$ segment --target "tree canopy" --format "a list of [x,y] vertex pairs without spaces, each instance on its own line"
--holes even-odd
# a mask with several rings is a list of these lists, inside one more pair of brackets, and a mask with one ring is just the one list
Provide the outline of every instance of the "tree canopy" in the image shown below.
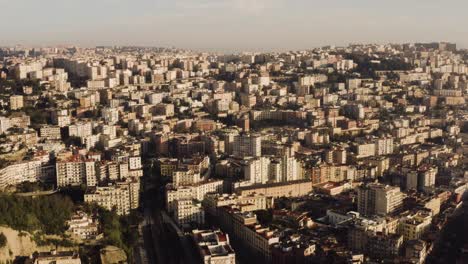
[[35,198],[0,194],[0,225],[5,225],[17,230],[31,231],[40,230],[47,234],[62,234],[68,227],[65,221],[69,220],[72,214],[74,205],[72,201],[67,197],[59,195],[42,196]]

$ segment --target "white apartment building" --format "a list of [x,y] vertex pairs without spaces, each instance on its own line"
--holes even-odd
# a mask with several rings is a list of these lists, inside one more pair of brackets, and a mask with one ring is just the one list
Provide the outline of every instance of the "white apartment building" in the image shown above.
[[18,79],[23,79],[28,78],[28,74],[33,72],[40,71],[41,71],[43,67],[43,63],[39,61],[35,62],[31,62],[26,64],[19,64],[14,67],[15,77]]
[[137,156],[133,156],[128,158],[129,169],[132,170],[137,170],[142,169],[141,157]]
[[89,122],[81,122],[83,123],[78,123],[68,126],[69,136],[82,137],[84,137],[92,135],[92,124]]
[[247,161],[247,163],[244,168],[244,179],[252,183],[252,184],[263,183],[261,184],[266,183],[269,179],[269,175],[270,159],[267,157],[256,157],[258,158],[251,159]]
[[95,161],[87,160],[82,159],[81,157],[74,156],[69,159],[57,161],[56,166],[56,171],[57,187],[73,186],[77,186],[81,184],[85,184],[88,186],[97,186],[97,169]]
[[223,180],[212,180],[205,182],[200,182],[200,183],[187,186],[183,186],[176,188],[174,186],[168,185],[166,191],[166,207],[169,213],[174,212],[175,203],[177,200],[186,199],[193,199],[197,200],[202,201],[206,195],[206,194],[211,193],[221,193],[223,188]]
[[173,172],[172,177],[172,182],[175,187],[177,187],[187,185],[191,185],[197,183],[201,181],[201,177],[199,173],[196,173],[192,170],[185,170],[181,169],[183,170],[178,170]]
[[358,188],[358,212],[364,215],[385,215],[392,212],[401,207],[405,195],[401,192],[399,187],[390,186],[376,183],[377,184],[370,184],[366,186],[362,186]]
[[200,202],[197,202],[192,199],[183,199],[175,202],[174,213],[174,219],[179,226],[183,226],[187,225],[191,223],[196,223],[202,225],[205,221],[205,214]]
[[20,162],[14,164],[8,165],[0,170],[0,189],[4,189],[8,186],[13,186],[19,184],[23,182],[37,182],[42,178],[44,174],[41,160],[33,160]]

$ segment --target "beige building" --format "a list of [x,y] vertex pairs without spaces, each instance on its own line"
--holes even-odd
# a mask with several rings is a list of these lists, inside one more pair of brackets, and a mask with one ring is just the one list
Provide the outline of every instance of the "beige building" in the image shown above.
[[10,108],[11,110],[15,110],[22,109],[24,106],[24,99],[22,95],[13,95],[11,96],[10,97]]
[[13,186],[19,184],[23,182],[36,182],[40,180],[45,177],[47,172],[43,170],[42,161],[40,160],[32,160],[30,161],[24,161],[8,165],[0,169],[0,189],[4,189],[8,186]]
[[205,222],[205,214],[200,202],[198,202],[192,199],[180,199],[175,202],[174,213],[174,219],[179,226],[184,226],[188,225],[192,223],[196,223],[202,226]]
[[415,240],[420,239],[423,234],[427,231],[431,224],[432,220],[432,212],[428,211],[419,211],[412,215],[407,216],[401,219],[398,228],[398,233],[404,236],[405,241],[411,240]]
[[185,169],[179,169],[181,170],[174,171],[172,175],[172,181],[175,187],[177,187],[185,185],[190,185],[195,184],[201,181],[201,177],[199,173],[195,173],[194,171]]
[[130,182],[117,182],[116,184],[103,187],[95,187],[88,190],[84,196],[84,201],[88,203],[94,203],[105,208],[109,210],[115,209],[118,215],[125,215],[129,214],[131,209],[137,209],[139,206],[139,197],[140,181],[132,181]]
[[259,135],[239,135],[234,137],[233,148],[233,155],[239,157],[248,157],[246,156],[255,157],[260,157],[261,155],[261,136]]
[[364,215],[385,215],[399,209],[402,205],[404,194],[401,192],[399,187],[390,186],[376,183],[374,184],[370,184],[366,186],[362,186],[358,188],[358,194],[357,198],[358,208],[358,212]]
[[69,227],[68,231],[83,240],[88,239],[95,239],[98,234],[98,222],[91,217],[86,213],[82,211],[79,211],[75,213],[67,223]]
[[235,264],[235,253],[230,244],[229,235],[218,230],[213,231],[211,230],[199,230],[197,229],[192,231],[192,236],[197,246],[199,252],[202,259],[202,263],[207,264]]
[[239,196],[235,194],[207,194],[203,201],[203,205],[206,212],[214,216],[218,215],[218,208],[225,206],[235,206],[241,212],[250,212],[260,210],[265,210],[273,206],[273,199],[268,198],[264,195],[254,194],[246,196]]
[[97,186],[97,169],[96,162],[92,160],[87,160],[82,157],[78,156],[73,156],[69,158],[62,160],[58,160],[56,164],[56,173],[57,185],[58,187],[73,186],[77,186],[81,184],[85,184],[88,186]]
[[263,184],[241,187],[235,189],[235,193],[242,196],[246,196],[251,195],[255,193],[275,198],[284,197],[297,197],[306,195],[312,191],[312,182],[309,180],[298,180],[300,181],[283,182],[279,183]]
[[61,139],[61,131],[59,126],[49,126],[45,125],[47,126],[42,126],[39,131],[40,137],[43,139],[49,139],[56,140]]
[[168,185],[166,191],[166,207],[168,212],[171,213],[175,210],[175,204],[178,200],[187,199],[192,199],[200,201],[204,199],[205,195],[209,193],[221,193],[223,188],[223,180],[210,180],[212,181],[201,182],[196,184],[184,186],[177,187],[177,188],[172,185]]
[[255,255],[265,260],[266,264],[270,262],[272,257],[272,246],[280,241],[277,232],[266,227],[261,226],[258,222],[255,214],[250,212],[246,213],[242,213],[235,209],[228,207],[222,207],[217,221],[222,228],[228,233],[232,235],[250,251]]

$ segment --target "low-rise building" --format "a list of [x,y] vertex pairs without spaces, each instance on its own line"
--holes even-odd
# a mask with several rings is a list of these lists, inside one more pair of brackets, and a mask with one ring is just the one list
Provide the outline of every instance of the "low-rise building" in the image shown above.
[[192,236],[196,244],[202,260],[202,263],[207,264],[235,264],[236,262],[235,253],[230,244],[229,235],[219,230],[200,230],[196,229],[192,231]]
[[98,234],[98,224],[97,219],[94,219],[86,213],[82,211],[77,211],[71,218],[67,223],[69,227],[69,231],[76,236],[83,240],[90,239],[95,239]]
[[78,253],[71,251],[65,251],[59,252],[55,250],[53,250],[49,252],[41,252],[33,254],[33,255],[24,262],[27,264],[52,264],[50,263],[59,264],[80,264],[82,263]]

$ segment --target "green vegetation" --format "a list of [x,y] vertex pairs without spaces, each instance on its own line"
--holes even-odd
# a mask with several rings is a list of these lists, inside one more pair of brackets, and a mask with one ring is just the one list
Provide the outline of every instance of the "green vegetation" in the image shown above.
[[105,243],[109,245],[113,245],[124,249],[129,257],[133,255],[133,248],[135,247],[138,240],[138,233],[136,229],[137,225],[140,220],[140,217],[137,212],[133,212],[128,216],[118,216],[114,211],[100,210],[100,219],[102,226],[105,239]]
[[0,233],[0,248],[1,248],[5,247],[7,243],[7,239],[5,235],[2,233]]
[[70,219],[74,205],[72,201],[67,197],[59,195],[42,196],[36,198],[12,196],[13,195],[0,194],[0,225],[6,225],[16,230],[23,230],[28,231],[41,230],[46,234],[63,234],[67,229],[66,221]]
[[136,245],[138,240],[138,234],[137,227],[142,218],[141,214],[137,211],[132,211],[128,216],[119,216],[114,210],[110,211],[95,205],[86,205],[85,211],[89,213],[97,213],[99,216],[99,220],[101,225],[101,229],[104,235],[104,244],[111,245],[121,248],[126,252],[129,258],[133,255],[133,249]]
[[48,191],[53,190],[53,185],[51,184],[47,184],[39,182],[23,182],[16,186],[16,192],[20,193],[37,192],[44,191]]
[[45,89],[39,84],[39,80],[17,80],[7,79],[9,80],[0,79],[0,94],[9,93],[18,94],[22,94],[22,90],[23,86],[31,86],[33,89],[33,94],[40,94],[40,92]]
[[47,124],[49,120],[49,113],[46,111],[41,111],[41,110],[31,106],[28,106],[23,109],[25,113],[29,116],[30,116],[31,122],[32,125],[36,125]]
[[36,243],[39,246],[43,246],[54,245],[57,247],[72,247],[76,245],[70,240],[70,237],[66,236],[57,238],[53,237],[55,238],[46,237],[41,231],[34,233],[33,239]]
[[[378,59],[379,63],[374,63],[371,61],[375,59],[368,56],[364,56],[355,54],[346,54],[345,58],[354,60],[354,62],[359,64],[354,71],[360,74],[365,78],[376,78],[375,71],[405,71],[413,69],[412,65],[404,61],[403,59],[395,57],[391,58]],[[390,79],[394,79],[396,75],[390,75]]]

